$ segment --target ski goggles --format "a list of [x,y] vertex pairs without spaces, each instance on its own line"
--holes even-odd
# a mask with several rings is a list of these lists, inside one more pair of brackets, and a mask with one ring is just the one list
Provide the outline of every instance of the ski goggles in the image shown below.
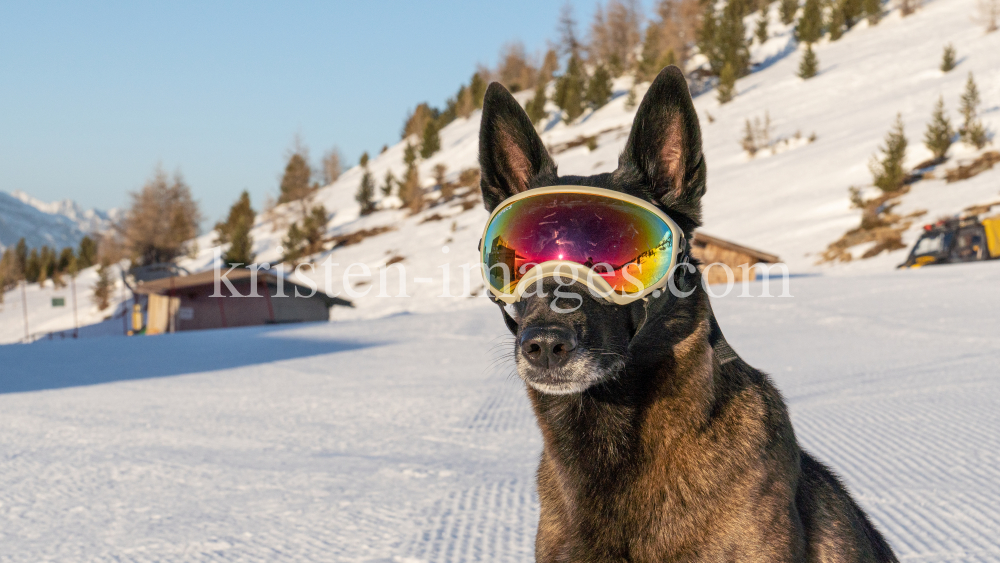
[[611,190],[579,186],[555,186],[529,190],[508,198],[495,209],[487,222],[480,245],[483,276],[489,290],[496,299],[505,303],[515,303],[532,290],[532,285],[553,277],[560,284],[582,283],[596,296],[619,305],[631,303],[667,285],[683,241],[683,232],[671,218],[649,202]]

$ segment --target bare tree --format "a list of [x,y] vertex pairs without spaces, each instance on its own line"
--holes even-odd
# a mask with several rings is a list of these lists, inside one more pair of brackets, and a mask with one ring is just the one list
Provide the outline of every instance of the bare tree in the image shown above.
[[579,59],[580,53],[584,47],[580,41],[576,29],[577,23],[573,15],[573,8],[571,2],[567,1],[560,10],[560,15],[557,29],[560,37],[560,47],[564,54],[568,54]]
[[132,204],[123,222],[122,231],[126,249],[134,262],[143,265],[169,261],[183,253],[185,243],[197,235],[201,216],[197,203],[193,200],[190,189],[178,171],[171,180],[159,166],[151,179],[139,191],[131,194]]
[[636,49],[641,41],[642,12],[637,0],[609,0],[606,13],[599,5],[596,11],[591,29],[590,52],[591,60],[598,64],[603,64],[610,68],[615,75],[634,67],[636,60]]
[[698,0],[660,0],[655,7],[656,18],[647,28],[643,53],[642,74],[644,79],[651,79],[664,65],[675,64],[683,69],[696,42],[696,37],[704,9]]
[[986,33],[992,33],[998,29],[998,19],[1000,19],[1000,0],[978,0],[977,5],[977,21],[986,27]]
[[901,15],[905,17],[915,12],[920,5],[921,1],[919,0],[900,0],[900,7]]
[[327,185],[331,184],[337,180],[342,172],[342,155],[338,147],[334,146],[324,156],[322,160],[322,175],[323,185]]
[[498,80],[512,91],[518,91],[533,88],[538,71],[527,55],[523,43],[519,41],[507,42],[501,49],[499,64],[496,73]]

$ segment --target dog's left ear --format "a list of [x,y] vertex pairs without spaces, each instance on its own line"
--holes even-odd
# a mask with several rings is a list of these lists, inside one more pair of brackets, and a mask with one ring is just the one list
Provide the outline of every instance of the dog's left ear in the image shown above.
[[502,201],[515,194],[539,185],[539,179],[556,177],[556,167],[527,115],[510,93],[499,82],[490,84],[485,94],[480,132],[479,158],[481,170],[481,188],[486,209],[490,212]]
[[619,168],[615,174],[626,176],[641,183],[648,191],[647,197],[663,206],[687,233],[701,224],[701,211],[700,200],[706,189],[706,168],[702,152],[699,121],[683,74],[676,66],[668,66],[660,72],[645,95],[636,114],[627,144],[619,159]]

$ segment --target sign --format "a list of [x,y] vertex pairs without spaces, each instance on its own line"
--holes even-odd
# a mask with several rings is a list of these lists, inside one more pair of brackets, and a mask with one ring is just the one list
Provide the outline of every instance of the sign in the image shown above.
[[177,310],[177,318],[180,320],[193,320],[194,316],[194,311],[192,307],[179,307]]
[[65,298],[61,297],[54,297],[51,299],[51,303],[52,307],[64,307],[65,305]]

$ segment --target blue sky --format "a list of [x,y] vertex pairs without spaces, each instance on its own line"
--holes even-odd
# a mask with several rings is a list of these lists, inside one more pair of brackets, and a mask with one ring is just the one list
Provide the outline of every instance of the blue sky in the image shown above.
[[[352,165],[363,151],[377,152],[383,144],[396,142],[406,112],[424,99],[439,106],[471,76],[477,62],[493,65],[504,42],[520,38],[531,51],[542,50],[555,31],[561,1],[506,0],[496,1],[392,2],[147,2],[99,3],[9,2],[0,7],[0,190],[22,190],[42,200],[70,198],[87,207],[107,208],[126,205],[128,192],[140,188],[159,162],[167,171],[182,170],[211,225],[246,188],[258,210],[266,194],[275,194],[287,152],[298,133],[316,161],[329,148],[337,144]],[[596,2],[579,1],[574,9],[582,31],[588,27]]]

